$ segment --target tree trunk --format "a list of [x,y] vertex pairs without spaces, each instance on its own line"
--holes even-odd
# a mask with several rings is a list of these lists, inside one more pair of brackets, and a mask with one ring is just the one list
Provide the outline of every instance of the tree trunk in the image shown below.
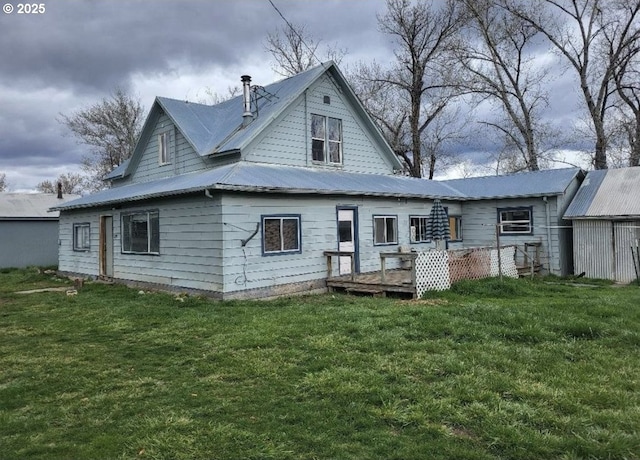
[[630,139],[630,145],[631,149],[629,161],[629,166],[632,167],[636,166],[640,166],[640,119],[636,116],[635,131],[635,137],[632,139]]

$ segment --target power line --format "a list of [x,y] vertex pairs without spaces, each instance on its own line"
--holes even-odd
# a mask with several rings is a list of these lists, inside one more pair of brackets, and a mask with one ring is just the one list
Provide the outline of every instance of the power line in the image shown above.
[[302,36],[286,18],[276,5],[274,4],[273,0],[268,0],[271,5],[274,9],[287,25],[292,32],[297,36],[300,41],[304,46],[316,60],[318,62],[324,67],[324,63],[320,60],[312,49],[307,44],[304,40]]

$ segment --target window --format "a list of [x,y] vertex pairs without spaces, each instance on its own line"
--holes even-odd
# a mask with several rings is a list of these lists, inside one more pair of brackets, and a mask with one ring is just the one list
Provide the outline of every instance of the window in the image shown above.
[[170,132],[165,132],[158,135],[159,165],[165,165],[170,163],[170,154],[169,150]]
[[413,243],[428,242],[432,241],[427,237],[426,226],[427,228],[428,217],[424,216],[410,216],[410,241]]
[[123,214],[122,219],[122,253],[155,254],[159,253],[159,211],[146,211],[134,213]]
[[90,223],[79,223],[77,224],[73,224],[73,251],[86,251],[90,250]]
[[342,122],[340,119],[322,116],[313,114],[311,120],[312,154],[313,161],[334,164],[342,164]]
[[450,241],[462,241],[463,237],[462,236],[462,218],[459,216],[449,216],[450,237],[451,237]]
[[262,216],[263,240],[263,254],[269,254],[294,253],[301,251],[300,224],[300,216]]
[[397,244],[397,216],[374,216],[374,245],[391,244]]
[[498,209],[498,222],[500,226],[500,234],[504,235],[515,234],[533,234],[532,215],[532,207],[519,207],[517,208],[508,208]]

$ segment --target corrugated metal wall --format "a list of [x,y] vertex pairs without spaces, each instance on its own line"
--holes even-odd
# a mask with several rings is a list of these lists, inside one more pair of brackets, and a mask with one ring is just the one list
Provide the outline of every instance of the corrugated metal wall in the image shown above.
[[615,279],[614,255],[612,221],[573,220],[574,240],[574,269],[576,275],[583,273],[590,278]]
[[617,222],[601,220],[573,220],[574,234],[574,252],[575,274],[585,273],[585,277],[607,279],[628,283],[634,281],[636,277],[631,251],[631,246],[636,244],[636,239],[640,239],[640,221],[625,221]]
[[616,258],[615,263],[616,272],[615,273],[615,280],[618,281],[628,283],[636,280],[636,275],[633,263],[631,248],[635,251],[636,241],[639,237],[638,227],[640,226],[640,222],[628,221],[614,222],[614,237]]

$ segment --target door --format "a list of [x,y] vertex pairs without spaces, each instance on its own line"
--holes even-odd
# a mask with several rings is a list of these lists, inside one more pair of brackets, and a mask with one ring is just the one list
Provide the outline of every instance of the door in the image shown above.
[[113,216],[101,216],[100,221],[100,276],[108,277],[109,278],[113,277]]
[[[338,251],[352,252],[357,273],[359,267],[357,237],[357,208],[337,208],[337,215],[338,239]],[[339,274],[351,274],[351,258],[347,256],[341,256],[339,259]]]

